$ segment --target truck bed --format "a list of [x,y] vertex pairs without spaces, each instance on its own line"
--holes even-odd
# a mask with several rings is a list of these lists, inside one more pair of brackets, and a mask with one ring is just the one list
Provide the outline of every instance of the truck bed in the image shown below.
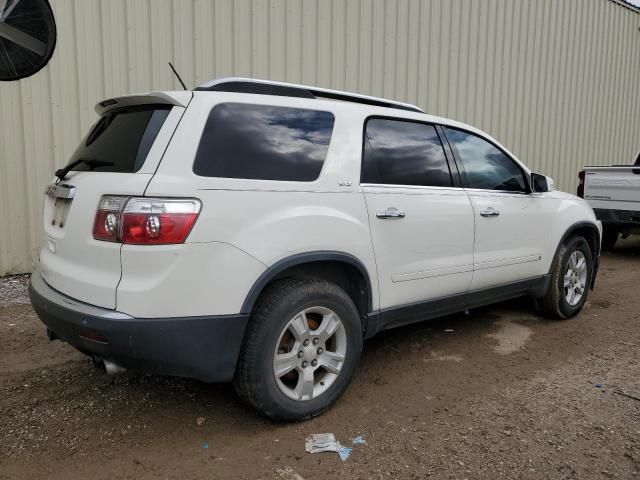
[[618,210],[640,212],[640,166],[585,166],[584,197],[594,209]]

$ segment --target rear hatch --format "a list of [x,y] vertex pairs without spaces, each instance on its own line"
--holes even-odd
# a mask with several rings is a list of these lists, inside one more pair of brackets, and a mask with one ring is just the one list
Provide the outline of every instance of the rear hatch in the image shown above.
[[154,174],[171,137],[191,97],[191,92],[175,92],[122,97],[103,101],[95,107],[100,117],[80,144],[67,164],[71,169],[62,182],[57,178],[47,187],[44,202],[44,235],[40,257],[40,270],[45,281],[55,289],[83,302],[109,309],[116,309],[116,289],[121,277],[120,243],[96,240],[92,237],[98,206],[103,195],[142,195]]

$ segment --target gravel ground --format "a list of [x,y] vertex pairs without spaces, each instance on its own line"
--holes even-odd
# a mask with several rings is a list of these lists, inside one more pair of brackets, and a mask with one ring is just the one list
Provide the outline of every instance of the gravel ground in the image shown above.
[[13,276],[0,278],[0,308],[4,308],[17,305],[29,305],[29,299],[27,290],[29,279],[29,275],[17,275]]
[[[230,385],[210,385],[190,380],[128,373],[109,378],[93,369],[91,361],[62,342],[48,342],[26,294],[27,276],[0,278],[0,478],[102,479],[191,478],[301,479],[413,478],[456,479],[561,479],[640,478],[640,299],[640,240],[628,239],[614,253],[603,256],[598,283],[581,315],[569,321],[553,322],[537,318],[526,298],[387,332],[366,343],[361,365],[347,393],[329,413],[302,424],[280,425],[263,420],[239,403]],[[309,455],[303,449],[307,434],[331,432],[346,446],[354,436],[363,435],[367,445],[356,445],[346,463],[333,453]]]

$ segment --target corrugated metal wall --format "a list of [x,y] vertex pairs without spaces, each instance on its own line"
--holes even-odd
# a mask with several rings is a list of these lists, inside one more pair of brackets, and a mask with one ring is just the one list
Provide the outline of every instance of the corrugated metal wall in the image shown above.
[[30,270],[37,251],[43,191],[55,168],[63,165],[94,118],[93,104],[106,97],[141,91],[179,88],[166,63],[172,59],[190,87],[214,77],[238,75],[306,83],[387,97],[417,104],[429,112],[465,121],[492,133],[535,170],[553,176],[561,189],[574,191],[577,171],[584,164],[626,163],[640,147],[640,13],[609,0],[254,0],[52,0],[58,27],[58,45],[50,65],[33,77],[0,86],[0,274]]

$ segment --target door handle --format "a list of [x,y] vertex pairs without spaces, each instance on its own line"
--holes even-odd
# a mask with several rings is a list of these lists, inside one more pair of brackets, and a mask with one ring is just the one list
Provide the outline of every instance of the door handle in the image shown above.
[[405,212],[399,211],[397,208],[393,207],[389,207],[384,211],[380,211],[376,213],[377,218],[384,219],[404,218],[405,216]]
[[490,217],[497,216],[501,213],[498,210],[493,207],[488,207],[480,211],[480,215],[483,217]]

